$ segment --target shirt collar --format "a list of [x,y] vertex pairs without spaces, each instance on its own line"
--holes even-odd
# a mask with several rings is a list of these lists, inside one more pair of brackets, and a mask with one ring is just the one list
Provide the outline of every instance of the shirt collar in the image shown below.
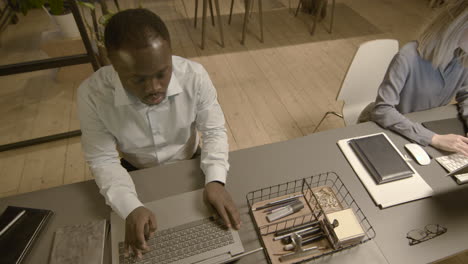
[[[133,104],[137,104],[141,103],[139,99],[128,92],[124,89],[117,72],[114,69],[114,74],[112,83],[113,83],[115,88],[114,101],[115,106],[120,106]],[[169,97],[176,95],[182,92],[182,89],[178,80],[174,74],[174,72],[171,73],[171,79],[167,91],[165,101]]]

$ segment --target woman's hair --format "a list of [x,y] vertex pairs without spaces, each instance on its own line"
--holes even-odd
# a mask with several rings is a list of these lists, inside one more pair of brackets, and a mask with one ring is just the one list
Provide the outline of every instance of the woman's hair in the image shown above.
[[447,0],[445,4],[441,6],[435,17],[427,24],[418,40],[418,49],[420,56],[431,62],[435,68],[445,69],[445,68],[455,56],[461,59],[461,63],[468,66],[468,60],[464,51],[459,48],[459,42],[465,30],[468,30],[468,0]]
[[167,27],[159,16],[149,10],[141,8],[135,9],[128,9],[117,13],[110,19],[105,28],[104,37],[105,46],[108,52],[118,50],[121,48],[129,47],[138,48],[143,48],[149,45],[149,40],[156,38],[161,38],[170,44],[170,36]]

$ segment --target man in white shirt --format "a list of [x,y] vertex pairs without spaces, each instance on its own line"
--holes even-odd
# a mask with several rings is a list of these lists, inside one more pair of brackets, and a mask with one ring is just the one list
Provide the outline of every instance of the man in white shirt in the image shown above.
[[156,222],[154,214],[139,201],[133,182],[127,171],[120,162],[119,150],[124,162],[140,169],[191,158],[197,150],[199,141],[197,131],[201,134],[202,141],[201,158],[201,168],[205,175],[205,197],[217,211],[227,226],[238,229],[240,225],[240,218],[236,207],[224,186],[229,166],[228,161],[228,145],[223,112],[217,100],[216,91],[206,71],[200,64],[172,55],[170,36],[164,23],[157,15],[145,9],[130,9],[118,13],[111,18],[105,29],[105,44],[112,66],[103,67],[81,84],[78,93],[78,105],[82,134],[82,143],[86,159],[94,175],[101,192],[112,209],[126,220],[126,251],[132,251],[138,258],[147,247],[145,239],[156,230]]

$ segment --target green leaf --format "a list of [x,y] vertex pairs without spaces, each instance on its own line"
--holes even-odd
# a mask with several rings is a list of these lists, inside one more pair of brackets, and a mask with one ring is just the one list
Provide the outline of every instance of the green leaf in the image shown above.
[[48,0],[48,2],[50,6],[50,13],[53,15],[60,15],[64,14],[64,4],[63,0]]
[[79,5],[80,5],[84,7],[88,8],[92,10],[95,10],[96,8],[94,4],[87,2],[77,1]]
[[109,13],[105,15],[104,15],[99,18],[99,23],[105,26],[110,19],[115,13]]
[[25,16],[30,9],[39,8],[44,4],[44,0],[12,0],[11,3],[11,5],[14,11],[23,13]]

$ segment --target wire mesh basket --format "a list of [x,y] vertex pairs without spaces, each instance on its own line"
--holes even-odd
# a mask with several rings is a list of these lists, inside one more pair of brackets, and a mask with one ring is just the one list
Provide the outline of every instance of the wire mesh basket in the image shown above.
[[[357,204],[350,193],[337,174],[333,172],[326,172],[309,177],[288,182],[264,188],[250,192],[246,196],[252,218],[258,235],[263,245],[267,252],[267,258],[269,263],[279,263],[275,258],[274,259],[271,244],[264,237],[271,236],[276,232],[301,225],[309,222],[319,220],[325,222],[331,227],[333,223],[328,223],[325,215],[342,210],[351,208],[364,232],[364,237],[360,240],[353,243],[341,245],[336,243],[330,238],[331,234],[324,228],[328,242],[332,245],[328,251],[312,256],[305,257],[286,263],[302,263],[307,262],[351,248],[375,238],[376,234],[374,229],[363,212]],[[276,198],[297,194],[301,195],[307,209],[301,215],[287,218],[281,221],[276,221],[273,223],[268,223],[260,218],[256,214],[254,206]]]

